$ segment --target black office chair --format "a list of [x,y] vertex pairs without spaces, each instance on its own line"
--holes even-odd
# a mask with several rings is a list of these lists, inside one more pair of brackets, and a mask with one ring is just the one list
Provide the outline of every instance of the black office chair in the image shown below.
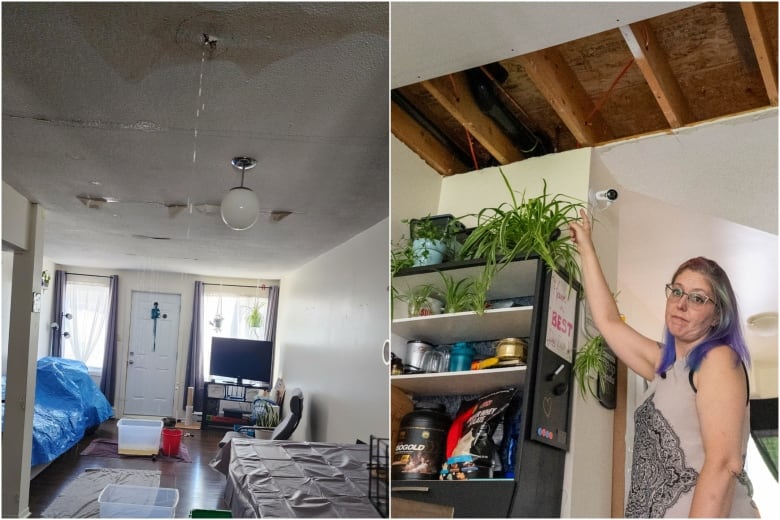
[[289,399],[289,412],[279,424],[274,429],[271,436],[271,440],[288,440],[297,427],[302,416],[303,400],[302,391],[298,388],[293,388],[287,392],[285,399]]

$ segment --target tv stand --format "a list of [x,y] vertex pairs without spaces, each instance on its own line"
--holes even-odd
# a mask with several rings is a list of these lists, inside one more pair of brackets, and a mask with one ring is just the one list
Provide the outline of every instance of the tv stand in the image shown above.
[[260,396],[260,387],[248,384],[227,382],[211,382],[204,383],[203,394],[203,400],[204,406],[201,424],[201,429],[207,429],[213,427],[233,429],[234,425],[251,425],[251,406],[254,400]]

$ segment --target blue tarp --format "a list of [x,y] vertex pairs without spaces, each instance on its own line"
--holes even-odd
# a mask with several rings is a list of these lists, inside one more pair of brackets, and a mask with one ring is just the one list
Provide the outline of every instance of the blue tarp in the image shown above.
[[109,402],[89,375],[86,365],[82,361],[52,357],[45,357],[37,361],[36,390],[34,412],[33,431],[32,465],[47,463],[53,460],[78,442],[89,428],[99,425],[114,414]]

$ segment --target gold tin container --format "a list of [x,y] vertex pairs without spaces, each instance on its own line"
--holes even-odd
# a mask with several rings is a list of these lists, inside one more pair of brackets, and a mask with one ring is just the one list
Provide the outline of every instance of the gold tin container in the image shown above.
[[523,363],[526,363],[527,350],[527,346],[525,342],[518,338],[505,338],[498,341],[496,345],[496,356],[501,360],[516,359]]

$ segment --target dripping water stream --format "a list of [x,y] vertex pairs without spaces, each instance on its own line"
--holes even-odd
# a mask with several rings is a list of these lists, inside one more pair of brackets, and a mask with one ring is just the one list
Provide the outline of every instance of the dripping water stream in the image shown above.
[[[192,171],[194,171],[197,160],[197,144],[200,113],[205,110],[205,105],[202,101],[202,92],[204,68],[207,47],[204,46],[202,53],[199,76],[198,89],[195,114],[195,122],[193,126],[193,141],[192,164]],[[188,195],[187,206],[189,214],[192,215],[193,211],[193,202]],[[190,225],[188,224],[186,232],[186,238],[190,239]]]

